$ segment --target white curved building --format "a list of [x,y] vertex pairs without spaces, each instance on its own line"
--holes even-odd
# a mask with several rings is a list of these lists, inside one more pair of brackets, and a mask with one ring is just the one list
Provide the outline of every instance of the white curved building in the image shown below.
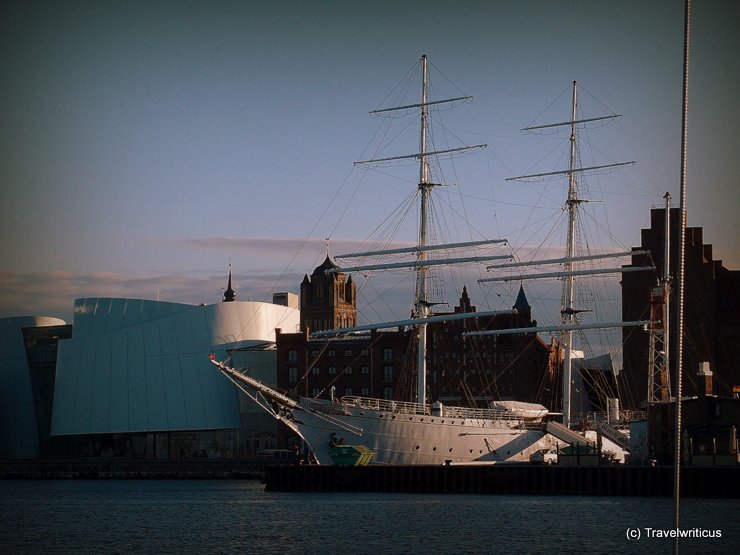
[[209,362],[209,353],[223,360],[228,349],[275,342],[275,329],[295,331],[299,326],[299,310],[265,302],[227,302],[202,306],[126,298],[84,298],[75,300],[73,338],[59,342],[51,435],[209,430],[240,428],[239,405],[234,386],[222,377]]

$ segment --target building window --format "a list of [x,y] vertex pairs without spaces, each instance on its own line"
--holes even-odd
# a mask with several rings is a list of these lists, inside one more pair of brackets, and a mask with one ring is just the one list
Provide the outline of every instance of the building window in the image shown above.
[[336,373],[336,367],[332,366],[329,366],[328,369],[328,374],[333,375],[337,374]]
[[288,351],[288,361],[291,362],[296,362],[297,360],[297,351],[293,349],[292,349]]
[[393,358],[393,352],[391,348],[384,348],[383,351],[383,361],[391,361]]
[[317,398],[318,397],[320,393],[320,389],[318,388],[312,388],[312,396],[313,398]]
[[392,388],[390,387],[385,387],[384,390],[384,399],[389,400],[391,400],[393,396]]
[[369,396],[370,392],[369,393],[369,388],[365,387],[363,387],[362,390],[362,396]]
[[361,373],[364,374],[369,374],[369,367],[367,366],[362,366],[361,369]]
[[312,373],[315,375],[319,375],[320,371],[319,367],[318,366],[314,366],[312,369]]
[[353,367],[349,366],[345,368],[345,374],[350,375],[352,374],[352,368]]
[[346,357],[347,356],[352,356],[352,350],[350,349],[345,349],[344,353]]
[[345,395],[351,396],[353,393],[352,394],[352,389],[351,387],[347,387],[345,390]]
[[363,356],[367,356],[368,354],[368,350],[367,348],[363,348],[360,354]]
[[389,383],[393,382],[393,367],[391,366],[385,366],[384,369],[384,382]]
[[333,349],[329,349],[328,352],[328,356],[334,356],[336,355],[336,351]]
[[297,368],[293,366],[288,368],[288,379],[289,383],[296,383],[297,381]]
[[311,356],[318,356],[320,351],[318,350],[320,349],[312,349],[311,352]]

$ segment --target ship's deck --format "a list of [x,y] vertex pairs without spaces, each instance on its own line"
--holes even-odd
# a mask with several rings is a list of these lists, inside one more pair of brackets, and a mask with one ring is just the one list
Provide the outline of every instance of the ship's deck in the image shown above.
[[336,414],[346,414],[354,408],[397,414],[403,414],[449,418],[519,421],[527,420],[521,416],[506,410],[447,406],[440,403],[422,405],[417,403],[353,396],[344,396],[338,401],[331,401],[312,399],[302,399],[302,403],[306,408]]

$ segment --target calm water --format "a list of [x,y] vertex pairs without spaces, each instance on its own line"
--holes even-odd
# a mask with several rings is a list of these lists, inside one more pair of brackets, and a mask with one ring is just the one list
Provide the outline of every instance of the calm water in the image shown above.
[[[429,554],[464,553],[670,553],[673,546],[671,539],[646,539],[644,527],[669,528],[672,521],[672,499],[609,497],[553,497],[402,494],[358,494],[267,493],[257,481],[0,481],[0,553],[237,553],[340,554],[419,553]],[[683,528],[721,529],[722,539],[684,539],[682,553],[740,553],[740,504],[737,500],[687,499],[682,505]],[[642,539],[630,542],[626,539],[627,528],[641,528]]]

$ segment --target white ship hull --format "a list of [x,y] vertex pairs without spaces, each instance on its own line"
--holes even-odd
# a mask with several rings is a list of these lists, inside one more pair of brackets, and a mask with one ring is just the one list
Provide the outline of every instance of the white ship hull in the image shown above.
[[[365,400],[361,403],[337,402],[302,399],[300,408],[293,408],[283,419],[309,446],[319,464],[333,464],[330,454],[336,442],[367,447],[374,453],[373,464],[441,464],[527,462],[532,452],[553,445],[554,439],[542,430],[533,428],[524,420],[503,414],[498,419],[445,416],[445,407],[436,415],[387,410],[392,407],[371,408],[368,402],[391,403],[380,400]],[[451,413],[461,410],[449,407]]]

